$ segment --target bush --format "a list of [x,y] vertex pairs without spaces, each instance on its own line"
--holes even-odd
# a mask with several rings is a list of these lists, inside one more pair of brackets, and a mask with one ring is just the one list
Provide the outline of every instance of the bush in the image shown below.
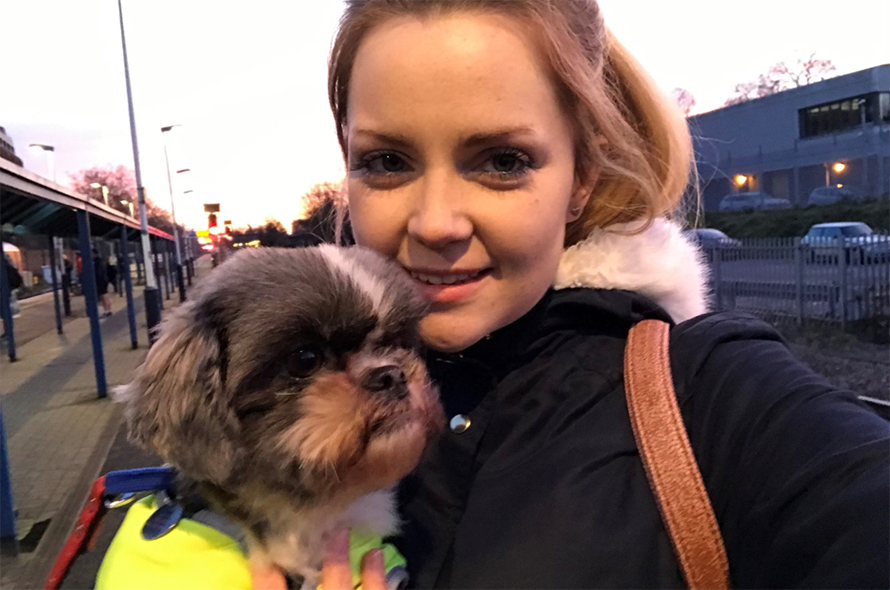
[[849,221],[858,221],[865,222],[877,232],[884,233],[890,232],[890,199],[878,199],[862,202],[842,202],[831,205],[802,207],[785,210],[738,212],[719,212],[711,211],[702,213],[698,227],[707,227],[719,229],[733,238],[770,238],[803,236],[812,225],[819,223]]

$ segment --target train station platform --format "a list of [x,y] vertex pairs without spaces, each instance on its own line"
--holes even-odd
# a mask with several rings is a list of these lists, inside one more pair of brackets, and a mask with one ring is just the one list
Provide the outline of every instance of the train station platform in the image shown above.
[[[136,466],[146,459],[127,444],[120,410],[109,398],[98,398],[91,342],[89,318],[84,310],[83,297],[72,297],[72,316],[65,319],[64,334],[56,333],[52,293],[22,301],[22,316],[16,320],[18,331],[27,336],[18,346],[18,361],[10,362],[4,354],[0,360],[0,400],[6,435],[13,504],[16,514],[17,547],[6,547],[0,558],[0,588],[42,588],[50,567],[72,529],[93,482],[104,469],[111,453],[117,468]],[[108,390],[127,382],[134,369],[142,363],[148,351],[147,339],[141,338],[137,349],[132,349],[125,299],[113,297],[113,315],[100,321]],[[147,334],[143,299],[140,292],[134,299],[139,335]],[[211,271],[211,258],[203,257],[196,262],[196,281]],[[180,302],[177,295],[163,301],[165,314]]]

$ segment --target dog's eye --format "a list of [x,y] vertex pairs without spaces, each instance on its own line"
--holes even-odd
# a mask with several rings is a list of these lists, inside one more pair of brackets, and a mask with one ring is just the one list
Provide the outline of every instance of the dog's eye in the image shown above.
[[322,358],[319,352],[310,348],[303,348],[291,355],[290,363],[288,368],[291,375],[298,378],[303,378],[308,376],[320,366]]

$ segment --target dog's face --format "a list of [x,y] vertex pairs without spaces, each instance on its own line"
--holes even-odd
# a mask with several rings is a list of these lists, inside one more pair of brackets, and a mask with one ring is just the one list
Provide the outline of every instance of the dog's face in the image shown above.
[[196,479],[230,489],[245,485],[282,492],[300,501],[327,501],[335,494],[359,495],[389,485],[414,468],[427,441],[443,420],[437,394],[418,355],[417,324],[426,312],[426,304],[399,268],[367,249],[323,247],[304,249],[251,249],[237,254],[206,277],[192,295],[162,323],[160,336],[131,383],[119,389],[115,397],[124,404],[131,438]]

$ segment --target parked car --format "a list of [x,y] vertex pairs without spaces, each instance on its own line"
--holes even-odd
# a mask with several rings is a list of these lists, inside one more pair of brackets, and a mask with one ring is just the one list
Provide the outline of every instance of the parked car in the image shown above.
[[846,186],[840,187],[826,186],[828,187],[819,187],[813,190],[810,194],[807,203],[809,205],[828,205],[843,201],[857,201],[861,200],[861,195],[858,191]]
[[846,261],[866,262],[883,261],[890,259],[890,236],[875,234],[869,226],[862,222],[832,222],[813,225],[800,241],[807,249],[807,260],[812,263],[826,259],[836,261],[838,257],[838,252],[843,245]]
[[703,248],[714,248],[718,246],[725,246],[738,247],[742,245],[740,241],[729,237],[722,231],[712,228],[698,228],[688,230],[683,232],[684,237],[688,240],[697,244]]
[[731,238],[721,231],[713,228],[698,228],[684,231],[683,234],[687,241],[697,245],[704,253],[707,262],[712,262],[714,258],[714,253],[717,248],[723,250],[741,247],[742,243],[738,240]]
[[722,198],[719,204],[719,211],[723,212],[734,211],[767,210],[786,209],[790,209],[792,206],[789,200],[774,197],[765,192],[757,191],[751,192],[733,193]]

